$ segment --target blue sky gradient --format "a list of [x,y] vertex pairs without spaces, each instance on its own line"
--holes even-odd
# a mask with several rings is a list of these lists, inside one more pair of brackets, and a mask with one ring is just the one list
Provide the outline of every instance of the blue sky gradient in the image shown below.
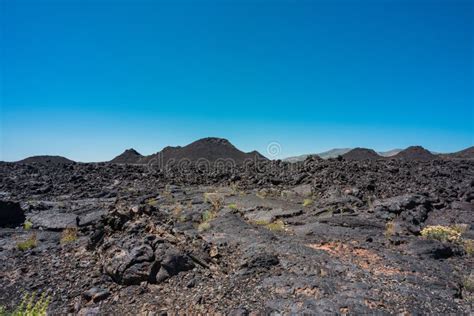
[[326,150],[335,147],[367,147],[384,150],[418,144],[439,152],[455,151],[474,145],[474,1],[406,1],[402,0],[360,1],[123,1],[45,1],[1,0],[0,72],[1,142],[0,160],[12,161],[39,154],[58,154],[80,161],[107,161],[131,146],[144,154],[151,154],[168,145],[184,145],[202,137],[215,136],[227,138],[245,152],[255,149],[266,155],[267,144],[275,140],[281,144],[281,157]]

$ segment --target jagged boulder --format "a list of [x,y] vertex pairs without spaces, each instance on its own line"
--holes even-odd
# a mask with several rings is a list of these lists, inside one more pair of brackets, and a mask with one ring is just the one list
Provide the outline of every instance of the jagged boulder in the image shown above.
[[431,199],[423,195],[417,194],[408,194],[382,200],[378,200],[373,203],[373,210],[377,217],[389,221],[394,220],[399,228],[409,234],[419,234],[422,225],[428,217],[429,212],[431,212],[433,208]]
[[19,226],[23,224],[26,218],[24,212],[19,203],[11,201],[0,201],[0,227],[15,227]]
[[142,282],[156,283],[160,283],[172,276],[182,271],[186,271],[193,268],[194,266],[190,258],[181,252],[169,243],[152,235],[149,235],[145,237],[131,236],[114,239],[104,244],[102,248],[104,252],[102,263],[104,273],[108,274],[116,283],[127,285],[136,285]]

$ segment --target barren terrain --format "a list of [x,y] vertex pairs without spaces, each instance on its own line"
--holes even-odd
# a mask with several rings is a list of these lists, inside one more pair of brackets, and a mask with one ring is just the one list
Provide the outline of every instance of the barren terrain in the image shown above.
[[[409,313],[468,314],[472,312],[473,297],[474,181],[474,162],[470,160],[372,160],[350,161],[342,159],[324,160],[310,156],[303,162],[292,164],[279,161],[262,161],[233,169],[205,170],[174,168],[159,171],[147,165],[103,164],[34,164],[0,163],[0,182],[1,214],[7,214],[11,222],[2,221],[0,232],[0,304],[10,309],[15,307],[24,292],[45,292],[53,298],[48,310],[54,314],[72,313],[85,314],[221,313],[239,315],[252,313],[379,314]],[[424,228],[437,225],[460,229],[460,237],[441,240],[420,234]],[[35,246],[19,250],[19,244],[34,239]]]

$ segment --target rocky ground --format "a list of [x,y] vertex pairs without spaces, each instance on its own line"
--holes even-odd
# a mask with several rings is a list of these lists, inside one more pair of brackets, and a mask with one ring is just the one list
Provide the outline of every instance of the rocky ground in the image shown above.
[[[0,164],[0,226],[0,304],[11,310],[19,303],[24,292],[48,293],[52,299],[48,311],[53,314],[133,314],[216,313],[236,315],[269,313],[280,314],[303,313],[328,314],[471,314],[474,300],[473,250],[474,228],[474,160],[404,161],[400,160],[366,161],[325,160],[309,157],[303,163],[263,162],[232,170],[169,169],[164,171],[145,165],[87,164]],[[421,235],[423,228],[436,225],[462,227],[460,238],[441,241]],[[19,249],[26,241],[33,241],[30,249]]]

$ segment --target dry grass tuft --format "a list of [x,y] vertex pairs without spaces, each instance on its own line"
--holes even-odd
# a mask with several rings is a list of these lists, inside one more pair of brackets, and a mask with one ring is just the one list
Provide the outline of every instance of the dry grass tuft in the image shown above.
[[395,225],[394,221],[390,221],[386,223],[385,230],[384,234],[387,238],[395,235]]
[[17,248],[22,251],[24,251],[35,248],[37,245],[37,238],[36,233],[33,233],[25,240],[17,243]]
[[62,232],[60,242],[62,244],[66,244],[71,243],[77,240],[77,232],[78,232],[77,228],[73,227],[71,227],[64,229]]
[[222,194],[216,193],[205,193],[204,196],[204,200],[206,203],[210,203],[212,206],[214,211],[217,212],[222,208],[224,202],[224,198]]
[[270,223],[264,226],[271,231],[284,231],[285,229],[285,225],[283,221],[281,220],[277,220],[277,221]]

